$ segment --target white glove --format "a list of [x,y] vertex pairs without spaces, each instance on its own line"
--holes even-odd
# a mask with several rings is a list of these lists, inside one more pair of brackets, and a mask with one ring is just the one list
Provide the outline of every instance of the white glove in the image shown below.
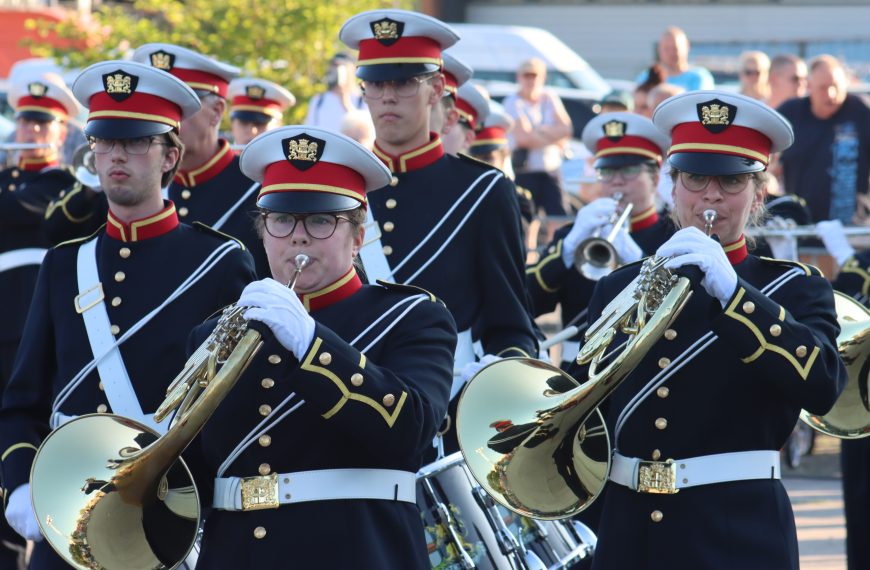
[[464,384],[482,369],[489,364],[502,359],[503,358],[490,354],[485,354],[479,361],[467,363],[463,368],[461,374],[462,384]]
[[643,251],[630,235],[627,227],[623,226],[613,240],[613,245],[616,250],[620,264],[632,263],[639,260],[643,257]]
[[656,256],[674,257],[664,265],[667,269],[674,269],[689,265],[697,265],[704,274],[701,284],[709,295],[719,300],[724,308],[736,290],[737,282],[737,276],[720,243],[707,236],[695,227],[688,227],[678,231],[656,251]]
[[9,525],[19,534],[27,540],[32,540],[38,542],[43,540],[31,502],[30,491],[30,483],[25,483],[14,490],[9,497],[5,514]]
[[[770,248],[774,258],[796,261],[798,259],[797,244],[796,238],[792,237],[784,237],[772,236],[765,238]],[[765,223],[765,227],[776,229],[788,229],[791,225],[784,219],[779,216],[776,216]]]
[[851,257],[855,255],[855,251],[849,243],[846,236],[842,223],[838,220],[829,220],[816,223],[816,232],[822,240],[826,248],[829,252],[836,260],[840,267]]
[[617,201],[611,198],[599,198],[589,203],[579,210],[571,230],[563,240],[562,253],[562,258],[566,268],[572,267],[576,250],[582,241],[588,238],[600,227],[608,222],[616,210],[618,205]]
[[315,325],[315,321],[307,312],[296,294],[288,288],[270,277],[247,285],[238,301],[238,305],[252,307],[244,313],[244,318],[262,322],[270,328],[279,342],[299,359],[303,357],[313,340]]

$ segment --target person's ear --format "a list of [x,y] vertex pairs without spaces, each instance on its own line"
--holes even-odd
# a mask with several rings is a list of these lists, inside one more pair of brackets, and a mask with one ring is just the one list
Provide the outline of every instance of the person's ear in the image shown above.
[[429,104],[431,105],[440,104],[441,99],[444,94],[445,83],[444,74],[438,73],[430,79],[430,84],[432,87],[429,98]]
[[227,107],[227,101],[221,97],[212,97],[213,101],[211,107],[213,112],[213,116],[211,122],[211,126],[215,127],[220,124]]
[[166,151],[163,158],[163,163],[161,166],[161,171],[165,173],[173,169],[177,163],[180,159],[180,149],[176,147],[166,147]]

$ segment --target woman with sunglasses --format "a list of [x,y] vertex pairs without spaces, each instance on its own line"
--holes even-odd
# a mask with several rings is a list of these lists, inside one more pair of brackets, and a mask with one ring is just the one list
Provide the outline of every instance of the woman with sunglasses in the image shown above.
[[[257,202],[262,211],[257,222],[273,277],[249,284],[239,299],[250,325],[263,333],[264,345],[187,454],[202,489],[214,489],[211,512],[206,519],[198,567],[211,569],[260,567],[421,569],[430,567],[420,514],[416,506],[415,475],[448,407],[456,334],[454,320],[442,303],[420,288],[382,283],[364,286],[353,264],[363,240],[367,191],[388,185],[391,173],[373,154],[347,137],[320,128],[295,126],[276,129],[253,139],[240,156],[241,171],[263,185]],[[214,320],[194,331],[195,347],[214,329]]]
[[[830,410],[847,379],[835,342],[839,331],[831,286],[817,269],[798,263],[756,257],[747,253],[744,229],[762,215],[763,197],[757,174],[766,168],[771,153],[787,148],[794,138],[789,123],[766,105],[744,96],[718,91],[697,91],[673,97],[658,107],[652,121],[672,138],[669,159],[673,179],[674,217],[680,229],[656,251],[669,269],[698,268],[701,276],[681,314],[602,406],[614,450],[592,568],[798,569],[798,552],[794,516],[779,474],[779,452],[803,409],[820,415]],[[600,281],[590,304],[589,323],[596,321],[606,305],[638,275],[640,263],[623,267]],[[709,236],[705,234],[707,210],[717,213]],[[577,369],[574,377],[585,379],[585,370]]]

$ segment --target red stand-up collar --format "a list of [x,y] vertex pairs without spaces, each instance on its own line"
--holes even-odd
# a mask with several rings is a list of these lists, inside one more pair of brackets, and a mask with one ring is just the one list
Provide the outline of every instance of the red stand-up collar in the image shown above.
[[379,157],[390,170],[394,173],[404,173],[425,167],[433,163],[442,157],[444,153],[440,138],[437,133],[431,132],[429,141],[422,146],[397,156],[393,156],[380,149],[376,142],[373,149],[375,155]]
[[21,170],[28,172],[33,172],[40,171],[46,168],[59,166],[59,158],[56,153],[52,153],[51,155],[43,157],[33,158],[20,158],[18,166]]
[[221,139],[219,142],[219,148],[216,154],[198,168],[188,171],[183,171],[179,170],[174,177],[175,182],[186,187],[190,188],[208,181],[216,176],[226,168],[233,160],[236,155],[232,152],[231,147],[228,141]]
[[734,242],[722,246],[728,258],[732,265],[736,265],[743,261],[747,257],[748,253],[745,237],[743,234]]
[[335,282],[320,290],[309,293],[300,294],[299,297],[308,312],[313,312],[326,307],[344,299],[352,295],[362,287],[362,283],[354,268],[352,266],[342,277]]
[[150,216],[126,224],[118,219],[110,210],[108,214],[108,221],[106,227],[106,232],[111,238],[125,242],[135,242],[161,236],[176,228],[179,224],[174,204],[170,201],[164,201],[165,207],[159,212]]
[[650,227],[658,223],[659,217],[654,205],[651,207],[635,216],[632,216],[630,220],[630,231],[633,232],[639,231]]

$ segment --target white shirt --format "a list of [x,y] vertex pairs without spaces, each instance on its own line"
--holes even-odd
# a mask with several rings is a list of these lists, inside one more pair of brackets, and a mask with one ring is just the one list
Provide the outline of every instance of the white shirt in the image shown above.
[[[305,122],[306,125],[322,127],[336,132],[340,132],[341,122],[348,111],[343,107],[341,98],[331,90],[312,97],[309,103],[308,112]],[[367,111],[367,107],[360,93],[351,96],[351,104],[353,108]]]

